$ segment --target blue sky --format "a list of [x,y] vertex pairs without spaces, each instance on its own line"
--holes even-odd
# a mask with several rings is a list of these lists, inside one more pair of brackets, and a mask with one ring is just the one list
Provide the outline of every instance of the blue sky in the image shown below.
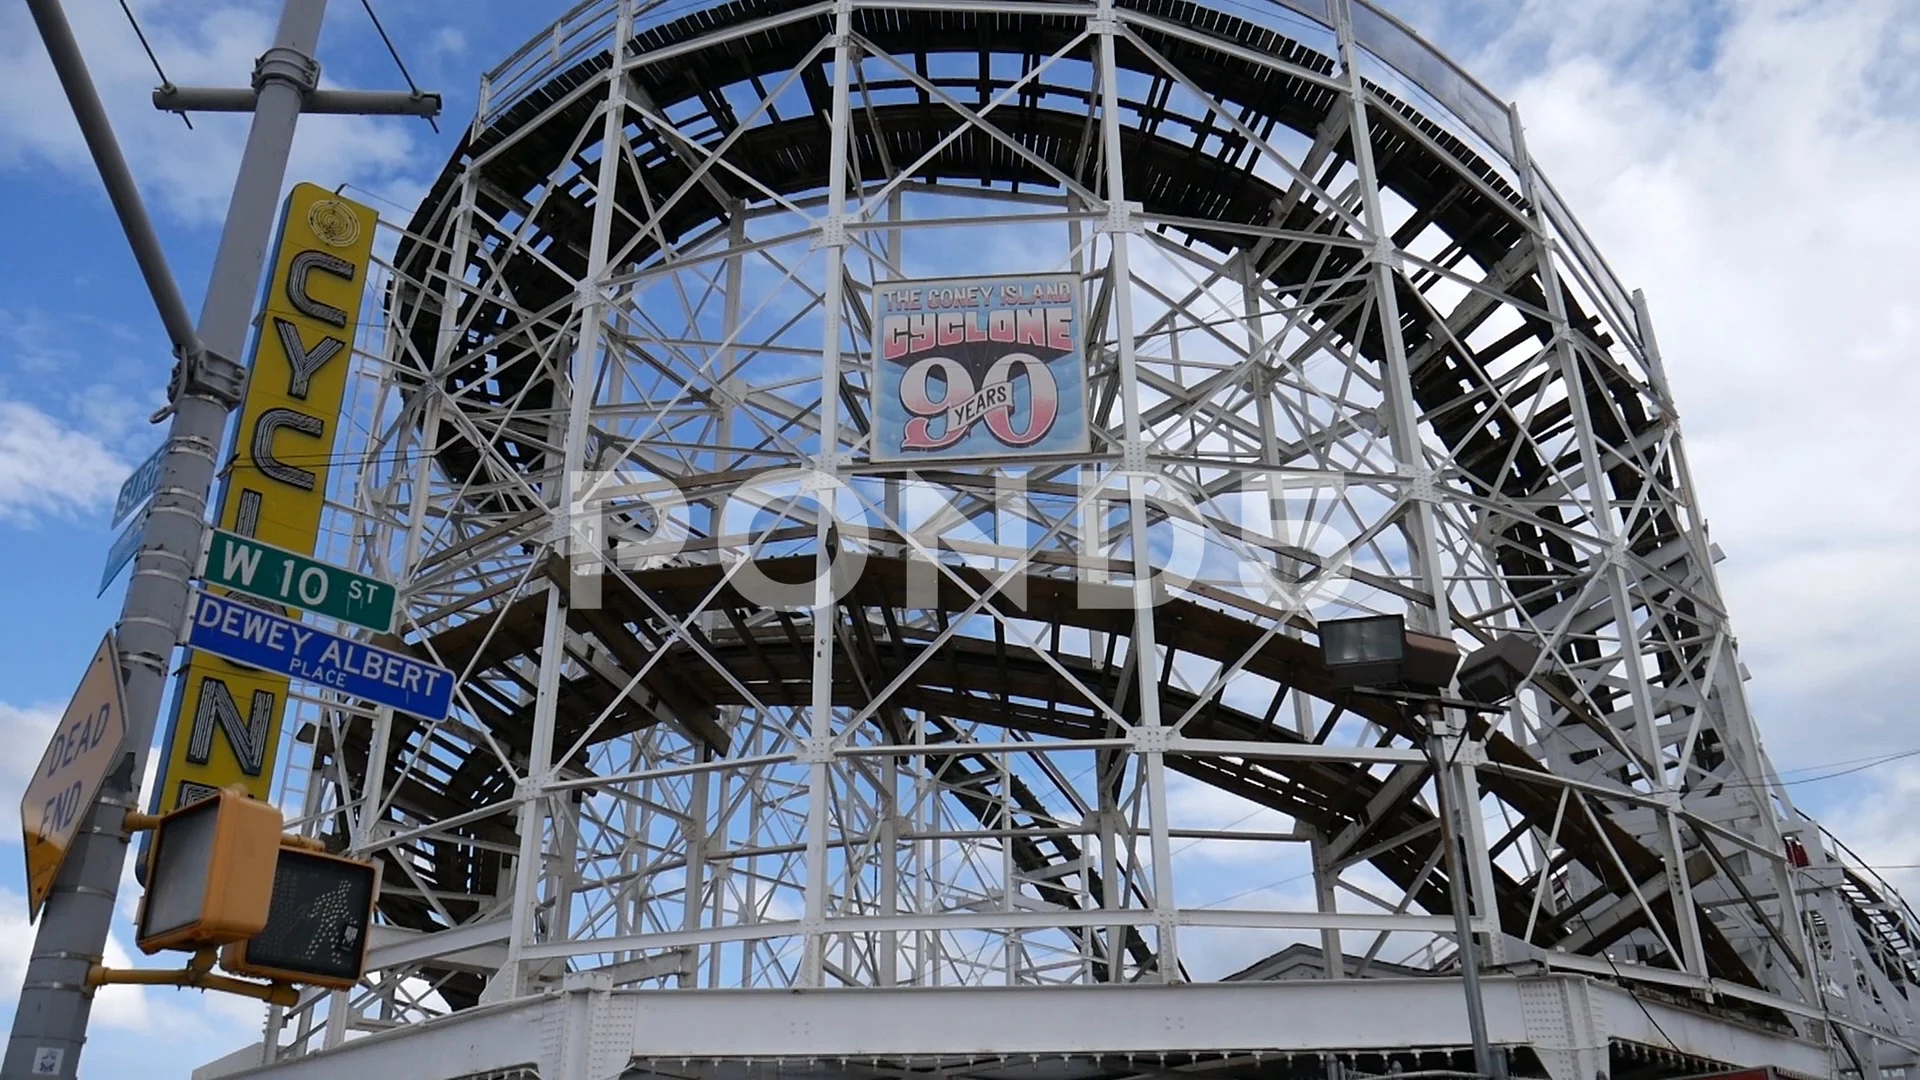
[[[1520,100],[1533,149],[1626,283],[1646,289],[1685,420],[1701,502],[1729,559],[1721,568],[1754,681],[1749,686],[1775,761],[1786,770],[1920,746],[1912,717],[1920,576],[1911,556],[1920,537],[1920,453],[1908,431],[1920,396],[1916,302],[1920,120],[1914,114],[1920,19],[1896,0],[1671,5],[1663,0],[1401,3],[1390,5],[1503,95]],[[0,565],[11,566],[12,618],[0,625],[0,737],[30,758],[118,607],[122,583],[94,600],[114,488],[159,436],[146,422],[170,366],[167,345],[21,4],[0,5],[0,66],[11,78],[0,112],[0,488]],[[417,81],[448,98],[440,134],[416,121],[319,118],[303,121],[290,179],[354,186],[350,193],[397,217],[437,172],[471,110],[478,76],[559,13],[556,2],[387,0],[378,6]],[[67,3],[189,301],[197,308],[245,123],[234,118],[199,118],[194,132],[145,105],[154,79],[116,5],[100,0]],[[191,993],[117,990],[103,997],[85,1075],[171,1078],[258,1035],[251,1006]],[[241,0],[148,0],[134,5],[174,82],[240,85],[270,31],[272,3]],[[1920,807],[1920,770],[1898,764],[1795,790],[1868,859],[1920,864],[1920,845],[1903,826]],[[327,77],[338,86],[389,88],[403,85],[357,2],[334,0],[321,49]],[[25,931],[12,798],[0,809],[0,1018],[9,1018]],[[0,765],[0,785],[14,791],[28,766]]]

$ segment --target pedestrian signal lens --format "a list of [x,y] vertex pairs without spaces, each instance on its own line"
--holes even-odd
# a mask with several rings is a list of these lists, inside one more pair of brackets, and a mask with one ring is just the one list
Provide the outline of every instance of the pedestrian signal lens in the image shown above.
[[271,907],[264,927],[245,941],[230,945],[222,953],[221,966],[234,974],[334,988],[354,986],[362,973],[379,874],[373,863],[287,847],[281,852],[272,890]]

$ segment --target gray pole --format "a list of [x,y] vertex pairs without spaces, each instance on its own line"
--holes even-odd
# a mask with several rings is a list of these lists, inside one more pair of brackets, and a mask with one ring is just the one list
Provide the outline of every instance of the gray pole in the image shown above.
[[313,57],[327,0],[286,0],[272,46],[256,65],[254,117],[195,335],[58,0],[27,1],[179,356],[171,394],[173,412],[158,488],[117,628],[127,711],[126,754],[107,782],[68,854],[44,908],[0,1074],[6,1080],[76,1076],[93,998],[87,983],[88,969],[102,957],[129,842],[121,826],[143,775],[168,668],[185,616],[190,572],[202,538],[205,510],[227,414],[238,401],[244,372],[234,360],[243,349],[298,113],[318,70]]
[[1449,901],[1453,912],[1465,1000],[1476,1071],[1481,1076],[1504,1080],[1507,1076],[1504,1057],[1496,1057],[1488,1039],[1483,999],[1480,985],[1476,944],[1470,921],[1469,902],[1459,845],[1460,830],[1454,815],[1461,809],[1445,755],[1438,705],[1428,717],[1426,744],[1434,776],[1443,851],[1443,861],[1448,880]]

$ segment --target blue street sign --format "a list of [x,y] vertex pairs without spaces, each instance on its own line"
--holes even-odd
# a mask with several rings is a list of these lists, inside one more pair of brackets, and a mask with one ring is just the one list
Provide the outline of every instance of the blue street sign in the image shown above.
[[445,719],[449,713],[454,675],[450,670],[417,659],[332,634],[235,600],[197,592],[193,598],[188,645],[236,662],[285,675],[292,679],[320,684],[339,692],[434,721]]
[[111,526],[117,526],[156,491],[160,481],[162,460],[166,449],[165,443],[141,463],[123,483],[117,495]]
[[132,523],[116,538],[110,547],[96,596],[102,596],[113,581],[137,554],[149,516],[149,511],[143,509]]

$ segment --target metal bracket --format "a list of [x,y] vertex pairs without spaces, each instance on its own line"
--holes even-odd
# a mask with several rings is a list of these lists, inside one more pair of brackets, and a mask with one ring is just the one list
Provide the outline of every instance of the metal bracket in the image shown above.
[[233,360],[202,346],[199,350],[182,356],[176,351],[176,361],[169,380],[168,403],[150,417],[150,422],[159,423],[172,414],[182,396],[192,396],[215,402],[228,410],[235,408],[242,399],[247,379],[247,368]]
[[92,988],[109,985],[161,985],[209,990],[254,998],[284,1007],[292,1007],[298,1003],[298,991],[292,984],[278,981],[264,983],[211,974],[215,959],[215,950],[205,949],[195,953],[185,968],[180,970],[126,969],[108,968],[96,963],[90,966],[87,977],[87,987]]
[[317,60],[295,49],[284,46],[273,46],[257,58],[251,83],[256,93],[262,90],[269,81],[281,81],[293,85],[304,94],[317,89],[320,66]]
[[1604,1074],[1608,1042],[1603,1004],[1584,983],[1565,980],[1554,983],[1523,982],[1520,988],[1521,1016],[1529,1043],[1533,1045],[1550,1077],[1579,1080]]
[[1441,487],[1437,473],[1431,470],[1422,470],[1411,477],[1405,488],[1405,494],[1410,502],[1439,503],[1441,496]]
[[1373,261],[1396,271],[1402,270],[1404,265],[1401,251],[1389,236],[1381,236],[1376,238],[1371,254]]
[[1136,753],[1165,753],[1170,749],[1175,737],[1174,729],[1160,726],[1137,726],[1131,729],[1129,739]]
[[1149,472],[1147,448],[1143,440],[1129,440],[1122,445],[1122,470],[1129,473],[1144,473]]
[[836,452],[821,456],[816,462],[816,468],[808,469],[803,472],[799,484],[800,491],[809,494],[817,494],[824,491],[834,491],[844,485],[829,470],[837,470],[852,464],[847,455]]
[[1137,201],[1124,201],[1108,204],[1104,215],[1096,224],[1096,231],[1100,233],[1128,233],[1142,236],[1145,231],[1145,223],[1138,218],[1144,211],[1144,204]]
[[1610,540],[1600,554],[1600,563],[1607,568],[1630,568],[1633,558],[1633,553],[1629,542],[1622,538],[1615,538]]
[[834,738],[829,735],[815,735],[803,739],[795,758],[796,762],[804,764],[829,763],[834,759]]
[[540,1063],[542,1076],[606,1076],[621,1073],[630,1057],[637,1015],[630,1003],[612,997],[612,982],[603,972],[566,973],[558,988],[546,992],[562,1006],[551,1014],[543,1032]]
[[843,214],[825,216],[820,223],[820,233],[810,242],[809,251],[832,247],[844,247],[848,243],[847,234],[847,215]]
[[1483,744],[1476,740],[1463,736],[1449,736],[1445,741],[1446,752],[1449,761],[1456,766],[1475,767],[1486,763],[1488,759]]

